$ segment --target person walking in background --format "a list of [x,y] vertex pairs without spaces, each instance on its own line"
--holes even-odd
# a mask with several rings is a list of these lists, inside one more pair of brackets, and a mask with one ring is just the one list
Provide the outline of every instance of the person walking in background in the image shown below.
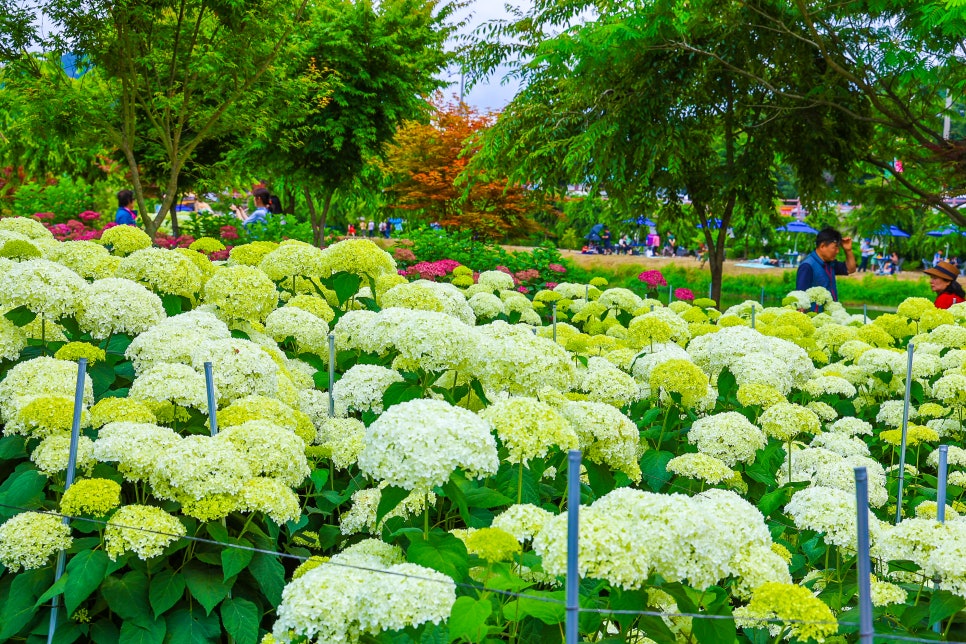
[[374,220],[369,220],[367,227],[368,233],[368,237],[370,238],[374,237],[375,233],[375,224]]
[[966,301],[966,294],[958,281],[958,271],[956,266],[946,261],[938,261],[935,266],[924,271],[930,278],[930,288],[938,295],[934,305],[940,309],[947,309],[954,304]]
[[[837,230],[830,228],[825,228],[816,235],[815,249],[803,260],[798,269],[796,283],[796,290],[804,291],[815,286],[822,286],[830,292],[834,301],[838,301],[836,275],[847,275],[856,272],[857,268],[855,259],[852,249],[852,240],[848,237],[843,238]],[[840,249],[845,252],[845,262],[838,261],[837,257]],[[821,311],[821,307],[816,307],[816,311]]]
[[118,207],[115,217],[115,223],[118,225],[127,225],[136,226],[137,211],[131,208],[134,201],[134,195],[132,191],[127,189],[117,192]]
[[858,270],[861,272],[867,272],[871,259],[875,256],[875,250],[869,239],[863,239],[860,244],[861,261]]
[[937,250],[935,254],[932,262],[932,266],[935,267],[941,262],[945,260],[942,250]]

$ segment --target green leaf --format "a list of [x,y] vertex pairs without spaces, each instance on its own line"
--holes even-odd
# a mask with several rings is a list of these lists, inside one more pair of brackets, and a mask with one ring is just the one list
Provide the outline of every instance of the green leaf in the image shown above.
[[790,501],[794,493],[809,486],[809,482],[795,482],[784,485],[778,489],[763,495],[759,501],[758,506],[760,510],[765,517],[769,517],[782,508]]
[[240,598],[229,598],[223,602],[220,609],[222,622],[227,633],[232,636],[237,644],[254,644],[258,638],[260,612],[258,608],[253,602]]
[[486,636],[488,632],[486,621],[492,613],[492,604],[487,600],[478,600],[467,596],[457,598],[453,606],[448,624],[450,642],[461,639],[471,642],[481,642]]
[[232,329],[230,333],[232,338],[247,340],[250,340],[250,336],[245,332],[241,330],[237,329]]
[[91,379],[95,398],[99,398],[110,389],[115,379],[115,372],[113,368],[105,363],[101,362],[88,367],[87,374]]
[[466,503],[470,507],[489,509],[496,507],[514,505],[514,500],[492,489],[483,487],[478,487],[465,490]]
[[37,589],[47,587],[53,579],[50,567],[22,572],[13,576],[8,595],[4,600],[0,612],[0,642],[18,633],[33,619],[36,614],[34,604],[37,597]]
[[126,621],[134,621],[146,627],[154,621],[150,608],[148,596],[148,579],[143,572],[133,570],[120,577],[107,577],[102,584],[100,593],[110,609],[122,619]]
[[186,585],[183,577],[169,569],[165,569],[152,577],[149,590],[149,600],[155,617],[158,617],[170,609],[183,597]]
[[[516,621],[523,617],[533,617],[548,625],[561,624],[565,619],[566,610],[564,602],[566,594],[562,591],[546,592],[532,591],[528,593],[531,597],[523,597],[507,602],[503,610],[503,615],[507,620]],[[539,600],[532,597],[544,597],[549,601]]]
[[285,585],[285,569],[275,556],[259,553],[255,553],[248,569],[256,581],[263,594],[273,606],[278,606],[281,602],[282,589]]
[[948,618],[962,610],[966,607],[966,600],[945,590],[941,590],[933,593],[929,603],[929,626]]
[[67,576],[65,575],[52,584],[35,602],[34,608],[39,609],[40,605],[51,600],[54,597],[61,594],[67,583]]
[[423,535],[409,534],[410,545],[407,551],[407,561],[434,569],[453,578],[457,582],[463,581],[468,573],[468,556],[466,548],[462,541],[451,534],[435,529],[426,540]]
[[22,508],[34,509],[40,506],[44,498],[43,490],[47,482],[47,478],[34,469],[30,469],[31,465],[22,463],[7,479],[0,488],[0,516],[8,518],[20,513]]
[[196,563],[190,563],[182,572],[189,592],[205,609],[208,615],[229,593],[231,587],[216,576],[211,569]]
[[[700,644],[733,644],[736,639],[736,625],[733,619],[693,619],[692,624],[692,631]],[[724,604],[714,610],[709,610],[705,612],[712,615],[731,616],[730,605]]]
[[203,642],[218,642],[221,632],[221,627],[217,615],[203,615],[200,610],[181,609],[174,612],[166,617],[166,621],[170,643],[199,644]]
[[133,338],[125,334],[120,333],[112,336],[111,337],[107,345],[106,352],[110,354],[123,355],[132,342]]
[[667,464],[675,455],[671,452],[663,450],[659,451],[649,450],[644,452],[640,460],[640,466],[645,480],[652,491],[657,492],[661,490],[670,480],[674,475],[667,471]]
[[396,404],[421,398],[423,395],[423,391],[421,387],[404,382],[394,382],[387,388],[383,395],[383,408],[386,409]]
[[180,314],[182,311],[182,298],[179,296],[171,294],[166,294],[161,296],[163,307],[167,315],[170,317]]
[[490,402],[486,396],[482,385],[476,378],[470,381],[471,390],[475,393],[477,397],[485,406],[489,406]]
[[340,305],[341,306],[351,298],[358,293],[361,283],[361,278],[356,274],[345,272],[341,272],[334,274],[331,278],[332,288],[335,292]]
[[37,314],[31,311],[25,306],[21,306],[11,310],[4,314],[4,317],[18,327],[23,327],[33,322],[37,315]]
[[719,398],[726,400],[734,397],[737,392],[737,383],[734,375],[726,366],[719,374],[717,382],[719,395]]
[[[237,575],[249,565],[254,555],[255,551],[229,547],[222,550],[221,555],[221,561],[223,570],[224,578],[226,582],[231,578]],[[232,544],[248,547],[252,545],[248,540],[242,539],[232,539]]]
[[102,550],[85,550],[73,556],[67,564],[66,569],[68,582],[64,592],[65,607],[68,614],[73,614],[81,603],[86,599],[100,586],[106,575],[109,559],[106,553]]
[[0,460],[18,459],[26,457],[26,438],[16,435],[7,436],[0,439]]
[[167,629],[164,619],[155,619],[154,621],[148,622],[139,622],[125,621],[121,626],[119,639],[118,640],[119,644],[163,644]]
[[388,486],[382,490],[376,513],[376,525],[378,525],[385,516],[396,508],[405,498],[409,496],[410,491],[396,486]]
[[329,470],[325,469],[316,469],[311,472],[310,477],[313,482],[316,493],[319,493],[325,490],[325,486],[329,479]]

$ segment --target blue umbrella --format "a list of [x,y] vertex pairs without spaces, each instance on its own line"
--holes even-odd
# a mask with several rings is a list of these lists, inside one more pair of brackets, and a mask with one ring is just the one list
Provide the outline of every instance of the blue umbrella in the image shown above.
[[635,219],[622,220],[622,223],[629,224],[635,224],[638,226],[656,226],[656,222],[653,221],[643,216],[639,216]]
[[966,237],[966,231],[961,231],[955,227],[949,226],[943,229],[930,231],[926,233],[927,236],[936,237],[941,237],[955,234],[959,234]]
[[818,234],[817,230],[808,225],[803,222],[798,221],[794,221],[779,227],[776,230],[780,232],[799,233],[812,234]]
[[[721,229],[722,222],[719,218],[715,218],[708,221],[709,227],[713,229]],[[696,225],[696,228],[702,229],[705,226],[701,223]]]
[[590,230],[589,234],[584,237],[591,241],[601,241],[600,232],[603,228],[603,224],[595,224]]
[[874,235],[881,236],[887,236],[903,238],[909,238],[910,234],[893,225],[888,226],[883,226],[876,231]]

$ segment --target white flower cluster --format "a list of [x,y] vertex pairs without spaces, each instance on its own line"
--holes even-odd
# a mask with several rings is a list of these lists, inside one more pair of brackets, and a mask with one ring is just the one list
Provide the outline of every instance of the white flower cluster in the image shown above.
[[[869,503],[872,507],[880,507],[888,501],[885,471],[881,464],[862,453],[860,448],[833,439],[831,445],[849,453],[842,454],[825,447],[817,446],[792,450],[791,459],[791,481],[808,481],[814,486],[833,488],[855,494],[854,471],[857,467],[867,468]],[[789,466],[787,458],[776,473],[776,478],[781,481],[789,481]]]
[[338,417],[346,416],[350,410],[382,413],[383,409],[382,398],[389,386],[396,382],[402,382],[403,378],[397,371],[376,365],[356,364],[349,368],[335,385],[333,392],[335,412]]
[[699,451],[719,459],[729,466],[733,466],[737,463],[752,463],[755,459],[757,450],[764,448],[768,440],[763,431],[738,412],[724,412],[696,420],[688,431],[688,441],[696,445]]
[[117,333],[136,335],[148,330],[166,317],[160,298],[145,287],[131,280],[119,278],[107,278],[93,282],[84,292],[79,301],[77,320],[81,329],[88,332],[96,339],[103,339]]
[[[813,530],[825,534],[824,538],[827,543],[845,548],[854,548],[857,541],[857,515],[855,493],[829,487],[809,487],[794,494],[785,510],[799,529]],[[874,541],[881,528],[881,523],[870,511],[869,518],[869,529]]]
[[[668,581],[683,581],[700,590],[729,577],[739,577],[757,567],[759,577],[767,570],[775,576],[767,580],[790,583],[790,576],[786,565],[747,566],[748,561],[770,561],[776,556],[771,549],[772,541],[763,517],[756,508],[730,491],[710,490],[696,496],[654,494],[628,488],[620,488],[602,497],[586,508],[581,508],[581,521],[579,562],[581,575],[605,580],[626,589],[640,588],[652,574],[658,574]],[[542,556],[544,569],[549,573],[560,575],[566,571],[567,539],[567,515],[561,514],[548,520],[532,542],[535,552]]]
[[365,473],[389,484],[411,490],[429,491],[435,486],[444,484],[455,469],[460,467],[469,477],[476,478],[495,473],[499,465],[496,446],[489,423],[473,413],[437,400],[421,399],[401,403],[390,408],[367,428],[364,448],[358,459],[359,468]]
[[353,554],[347,551],[333,556],[330,561],[310,570],[284,587],[273,631],[275,642],[290,642],[299,638],[318,643],[356,643],[364,633],[376,637],[384,630],[396,630],[429,622],[438,623],[449,618],[456,597],[454,580],[436,571],[414,564],[396,563],[384,555]]

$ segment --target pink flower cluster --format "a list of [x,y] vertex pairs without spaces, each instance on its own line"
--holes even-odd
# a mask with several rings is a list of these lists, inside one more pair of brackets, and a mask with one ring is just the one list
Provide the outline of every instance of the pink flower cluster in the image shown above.
[[213,251],[207,255],[208,259],[212,261],[223,261],[228,259],[232,247],[228,246],[224,250],[218,251]]
[[547,268],[551,271],[558,273],[566,273],[567,269],[563,266],[559,264],[549,264]]
[[690,289],[684,288],[679,288],[674,290],[674,297],[679,300],[688,301],[693,301],[695,297],[694,293]]
[[646,284],[648,288],[652,289],[661,286],[666,286],[667,284],[666,280],[663,275],[659,270],[648,270],[638,274],[638,279]]
[[457,261],[449,259],[445,259],[434,262],[420,262],[412,266],[406,271],[400,271],[400,274],[411,277],[416,276],[423,279],[434,280],[438,277],[443,277],[451,273],[453,269],[460,265]]
[[88,210],[80,213],[79,216],[80,219],[86,222],[93,221],[99,219],[101,215],[97,212]]
[[410,249],[401,247],[394,248],[394,256],[396,260],[404,262],[412,262],[416,261],[416,257],[414,253]]
[[103,231],[88,227],[82,222],[71,218],[68,222],[59,224],[45,224],[48,229],[58,241],[81,240],[90,240],[99,239]]
[[558,284],[559,283],[553,282],[546,282],[545,287],[548,290],[553,290]]
[[52,212],[37,212],[39,213],[34,213],[33,217],[39,221],[43,222],[47,220],[53,220],[56,215]]
[[540,278],[540,272],[535,269],[525,269],[527,270],[518,271],[514,276],[516,283],[527,282],[537,280]]
[[186,248],[195,241],[195,238],[189,235],[183,235],[176,237],[164,234],[158,234],[154,240],[155,245],[167,249],[182,248]]
[[233,241],[239,239],[239,235],[237,227],[233,225],[225,225],[220,227],[220,239],[227,241]]

